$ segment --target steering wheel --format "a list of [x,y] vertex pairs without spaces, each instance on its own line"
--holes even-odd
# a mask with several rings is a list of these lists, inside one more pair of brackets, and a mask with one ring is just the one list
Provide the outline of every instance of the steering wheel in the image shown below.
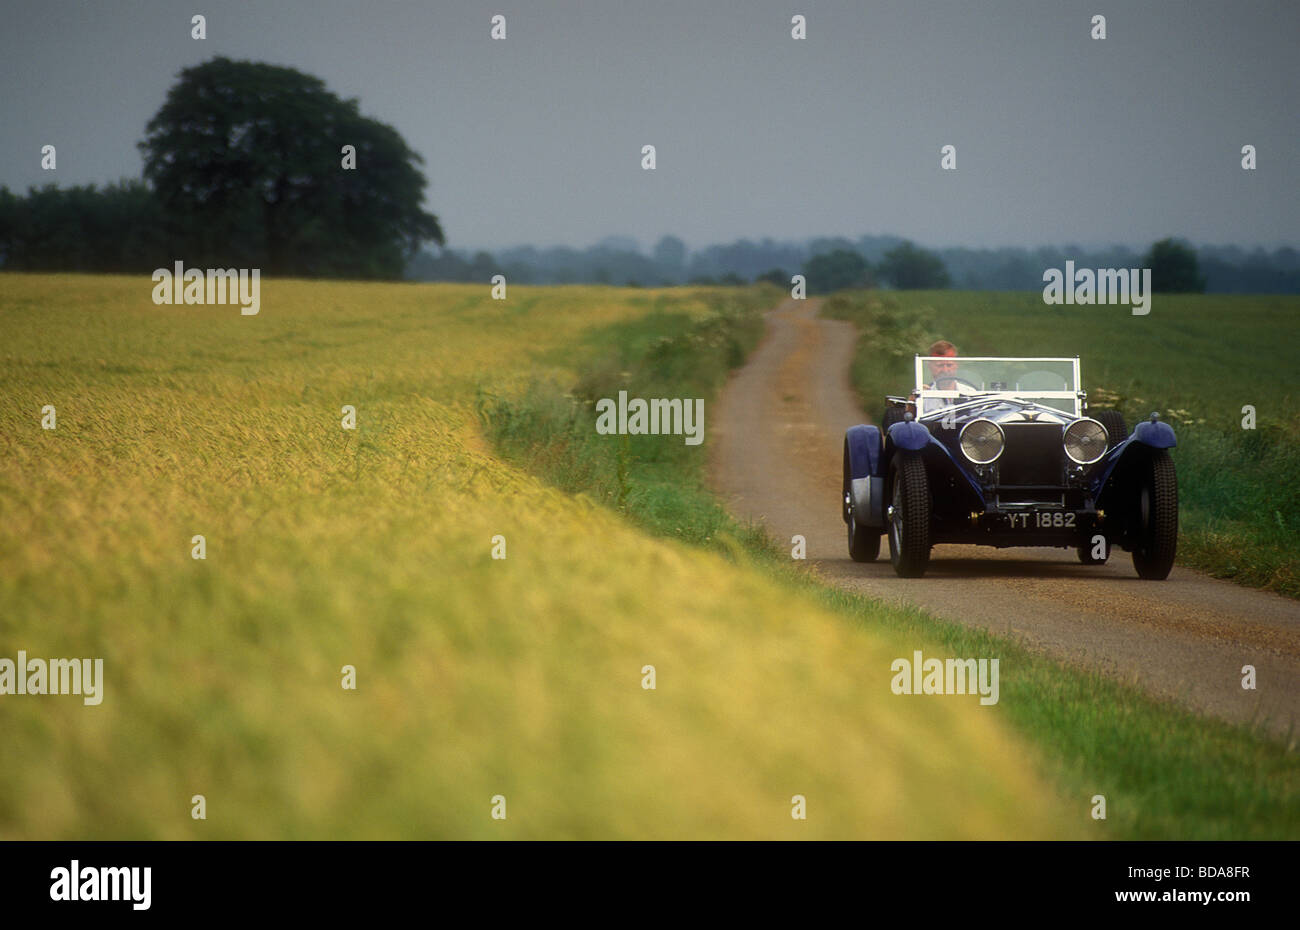
[[[975,385],[959,377],[948,377],[950,378],[937,379],[933,382],[935,386],[934,390],[954,390],[963,393],[979,393],[980,389]],[[941,381],[945,384],[952,385],[947,387],[939,387]]]

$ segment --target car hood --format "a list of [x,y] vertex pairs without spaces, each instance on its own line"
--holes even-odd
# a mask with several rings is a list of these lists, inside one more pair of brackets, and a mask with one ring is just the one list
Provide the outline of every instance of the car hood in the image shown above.
[[[1077,418],[1071,414],[1051,407],[1007,397],[996,397],[976,402],[957,405],[957,409],[950,414],[960,425],[977,418],[989,419],[1000,424],[1030,423],[1064,425],[1071,423]],[[948,407],[928,412],[920,418],[924,422],[943,420],[950,412]]]

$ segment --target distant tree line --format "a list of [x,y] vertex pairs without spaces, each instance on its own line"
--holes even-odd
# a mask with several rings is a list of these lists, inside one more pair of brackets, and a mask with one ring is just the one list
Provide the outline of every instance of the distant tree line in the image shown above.
[[976,290],[1042,290],[1044,271],[1073,260],[1079,268],[1153,268],[1153,286],[1160,291],[1180,290],[1219,293],[1300,293],[1300,253],[1289,247],[1248,251],[1236,247],[1192,246],[1167,238],[1141,253],[1121,245],[1097,250],[1075,246],[986,250],[962,248],[927,250],[894,236],[816,238],[802,242],[744,239],[691,252],[677,236],[664,236],[646,255],[634,239],[613,235],[586,249],[521,247],[472,254],[451,249],[419,252],[406,268],[408,279],[482,282],[501,272],[512,282],[542,284],[601,283],[628,286],[670,286],[684,284],[739,284],[762,280],[788,288],[793,274],[804,274],[811,295],[852,287],[934,288],[951,287]]
[[317,78],[283,67],[219,58],[184,70],[138,144],[144,159],[144,176],[97,189],[94,185],[66,188],[46,185],[21,196],[0,187],[0,267],[11,270],[59,270],[101,272],[147,272],[180,260],[193,267],[256,267],[265,273],[317,277],[401,278],[420,245],[444,242],[437,218],[420,208],[427,182],[417,165],[422,161],[391,126],[360,116],[357,100],[340,100]]
[[924,249],[895,236],[825,237],[798,242],[744,239],[691,251],[677,236],[663,236],[646,255],[634,238],[613,235],[586,249],[520,247],[472,254],[446,248],[438,218],[421,209],[426,183],[418,156],[391,126],[360,116],[357,100],[340,100],[318,79],[288,68],[219,58],[184,70],[145,129],[143,177],[106,185],[31,188],[22,196],[0,186],[0,270],[147,272],[182,261],[190,266],[260,268],[263,273],[315,277],[388,278],[485,282],[499,272],[513,282],[545,284],[598,283],[625,286],[704,284],[738,285],[762,279],[789,288],[792,275],[804,275],[809,295],[860,287],[1040,290],[1044,271],[1073,260],[1078,268],[1151,267],[1157,290],[1300,293],[1300,258],[1294,248],[1245,251],[1234,246],[1193,249],[1186,243],[1163,239],[1142,256],[1128,248]]
[[31,189],[25,198],[0,187],[0,263],[9,270],[110,272],[127,271],[147,272],[183,255],[174,254],[176,248],[167,249],[168,226],[161,203],[141,180],[125,180],[98,189],[93,185],[59,189],[54,185]]

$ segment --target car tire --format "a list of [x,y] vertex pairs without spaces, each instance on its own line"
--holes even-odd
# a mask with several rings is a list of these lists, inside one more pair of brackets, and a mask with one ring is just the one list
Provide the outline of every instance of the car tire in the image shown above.
[[1109,439],[1108,448],[1112,448],[1127,439],[1129,435],[1124,418],[1121,412],[1117,410],[1101,410],[1092,415],[1107,431]]
[[892,404],[886,407],[882,420],[881,427],[882,436],[887,434],[889,429],[895,424],[904,421],[904,410]]
[[924,576],[930,557],[930,524],[931,502],[924,462],[919,454],[903,454],[895,457],[892,467],[891,500],[888,523],[891,560],[897,576],[911,578]]
[[1143,457],[1137,481],[1137,492],[1133,502],[1135,510],[1133,520],[1136,530],[1132,552],[1133,564],[1140,578],[1148,580],[1163,580],[1169,575],[1175,558],[1178,527],[1178,498],[1175,466],[1167,451],[1162,449]]
[[880,553],[882,534],[879,529],[860,525],[857,521],[850,505],[849,520],[847,526],[848,546],[851,559],[856,562],[864,563],[876,561]]

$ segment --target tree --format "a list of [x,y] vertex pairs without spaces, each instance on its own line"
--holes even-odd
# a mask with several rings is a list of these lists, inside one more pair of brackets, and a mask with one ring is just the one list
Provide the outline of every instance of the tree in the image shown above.
[[[218,58],[185,70],[146,129],[146,139],[139,145],[145,160],[145,177],[153,186],[172,221],[186,260],[192,263],[252,264],[274,273],[396,278],[423,241],[444,242],[437,218],[421,209],[426,181],[417,166],[422,160],[391,126],[360,116],[357,100],[340,100],[318,79],[289,68]],[[342,148],[354,146],[356,170],[344,170]]]
[[496,261],[490,253],[483,249],[475,253],[470,263],[468,280],[487,284],[495,274],[499,273],[500,270]]
[[652,256],[655,263],[660,267],[660,271],[668,274],[675,280],[680,278],[684,269],[687,251],[685,244],[681,239],[675,236],[664,235],[652,249]]
[[1143,260],[1144,267],[1151,269],[1151,285],[1153,291],[1168,293],[1205,292],[1206,279],[1200,274],[1196,252],[1186,244],[1167,238],[1154,243]]
[[10,266],[11,259],[17,239],[18,229],[17,225],[20,206],[20,200],[8,190],[7,186],[0,186],[0,269]]
[[837,249],[830,252],[816,255],[805,263],[803,273],[806,279],[809,293],[824,294],[843,289],[866,286],[870,283],[868,263],[855,251],[847,249]]
[[905,241],[885,254],[878,268],[880,275],[897,289],[935,289],[948,287],[951,282],[943,261],[936,255],[918,247],[909,241]]
[[774,268],[754,278],[756,283],[761,283],[765,282],[773,284],[779,287],[789,287],[791,280],[791,276],[779,268]]

